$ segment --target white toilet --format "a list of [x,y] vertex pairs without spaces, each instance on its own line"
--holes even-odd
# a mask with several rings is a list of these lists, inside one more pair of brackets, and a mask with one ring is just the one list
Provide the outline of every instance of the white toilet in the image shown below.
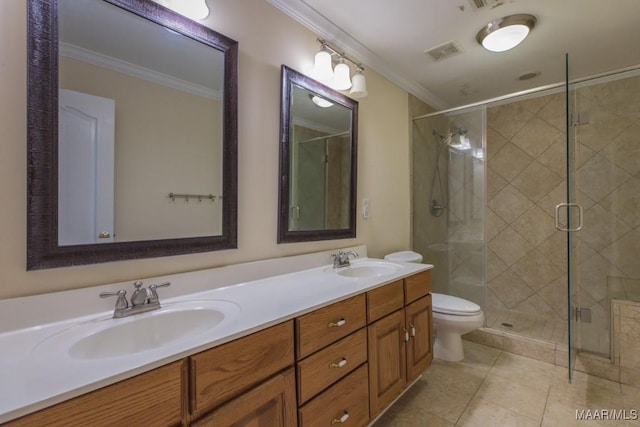
[[[434,357],[441,360],[450,361],[459,361],[464,359],[464,354],[462,340],[462,335],[482,327],[484,323],[484,315],[479,305],[464,299],[444,294],[432,293],[433,318],[435,335],[434,346]],[[423,256],[413,251],[403,251],[386,255],[384,258],[390,261],[409,262],[421,263]]]

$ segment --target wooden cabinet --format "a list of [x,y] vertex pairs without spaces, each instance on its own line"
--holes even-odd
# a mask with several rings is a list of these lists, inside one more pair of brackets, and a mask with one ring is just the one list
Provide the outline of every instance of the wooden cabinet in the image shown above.
[[297,318],[296,325],[297,359],[299,360],[365,326],[366,322],[366,312],[365,295],[361,294],[356,296],[319,309]]
[[195,427],[225,427],[248,426],[293,427],[297,425],[295,386],[295,378],[293,368],[283,372],[216,409],[191,425]]
[[370,398],[370,404],[371,416],[375,416],[398,396],[405,387],[407,379],[406,372],[406,346],[405,341],[406,335],[404,313],[401,309],[379,320],[368,327]]
[[[403,287],[396,282],[369,292],[368,302],[382,301],[387,310],[382,310],[378,307],[367,307],[371,317],[371,313],[387,314],[368,326],[370,409],[370,417],[375,417],[403,392],[402,391],[428,367],[433,359],[432,340],[432,311],[430,289],[430,270],[404,279]],[[398,308],[397,302],[391,305],[388,301],[403,301],[403,306],[390,314],[386,313],[392,308]],[[384,294],[386,298],[377,298]]]
[[323,392],[299,410],[299,427],[323,427],[341,424],[354,427],[363,427],[369,424],[368,381],[367,364],[363,364],[356,370]]
[[300,427],[309,427],[324,426],[346,422],[351,426],[365,426],[369,423],[368,373],[367,363],[366,296],[362,294],[320,309],[296,319],[296,331],[298,346],[298,360],[296,365],[298,398],[298,418]]
[[176,426],[184,422],[185,410],[183,403],[183,383],[184,361],[179,361],[89,393],[9,422],[3,425],[8,427],[21,426],[39,427],[44,426],[58,427],[79,426],[111,426]]
[[194,418],[198,418],[206,412],[247,390],[287,367],[293,366],[294,358],[294,344],[293,321],[283,323],[197,354],[190,357],[190,406]]
[[433,352],[432,339],[433,335],[432,312],[432,298],[430,294],[406,306],[405,312],[406,322],[406,327],[409,332],[410,336],[407,347],[407,381],[410,382],[419,376],[423,371],[429,367],[433,359]]
[[162,426],[229,426],[310,427],[343,424],[356,427],[365,426],[402,393],[409,383],[428,367],[432,359],[432,312],[430,290],[430,272],[426,271],[355,296],[217,347],[9,422],[6,426],[68,426],[73,425],[112,426],[147,425]]

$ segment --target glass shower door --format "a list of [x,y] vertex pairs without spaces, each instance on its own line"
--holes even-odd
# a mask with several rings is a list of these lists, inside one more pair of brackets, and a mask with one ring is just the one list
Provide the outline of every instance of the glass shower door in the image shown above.
[[556,206],[556,228],[561,231],[566,232],[567,240],[567,287],[568,331],[567,335],[568,343],[568,380],[572,381],[577,351],[579,344],[579,302],[578,297],[577,274],[576,233],[582,229],[582,206],[578,203],[576,187],[576,149],[575,126],[578,121],[576,110],[576,98],[575,89],[570,80],[569,57],[567,53],[565,61],[566,129],[566,201]]

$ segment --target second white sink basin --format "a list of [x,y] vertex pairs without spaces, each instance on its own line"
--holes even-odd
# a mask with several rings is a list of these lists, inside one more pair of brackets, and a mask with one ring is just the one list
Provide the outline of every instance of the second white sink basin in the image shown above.
[[107,318],[83,323],[69,327],[45,339],[34,348],[35,355],[45,357],[61,353],[75,359],[92,360],[126,356],[166,346],[210,332],[236,318],[241,308],[233,302],[220,300],[199,300],[164,304],[161,309],[120,319]]
[[396,273],[402,268],[401,266],[387,262],[365,261],[359,261],[361,262],[354,263],[350,266],[339,270],[338,274],[343,276],[356,278],[367,277],[379,277]]

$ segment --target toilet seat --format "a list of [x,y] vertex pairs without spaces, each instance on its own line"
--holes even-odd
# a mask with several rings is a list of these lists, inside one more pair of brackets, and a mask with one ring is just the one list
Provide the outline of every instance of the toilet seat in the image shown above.
[[481,307],[473,302],[453,296],[442,294],[432,293],[433,312],[452,315],[463,316],[472,316],[481,313]]

